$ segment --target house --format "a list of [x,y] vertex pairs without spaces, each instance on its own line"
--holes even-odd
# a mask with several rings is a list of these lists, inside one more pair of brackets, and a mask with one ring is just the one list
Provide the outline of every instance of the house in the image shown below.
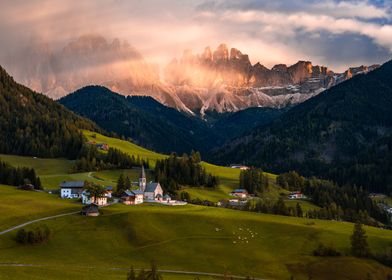
[[82,203],[84,204],[88,204],[95,203],[100,206],[108,205],[107,204],[108,199],[112,197],[113,187],[110,186],[105,188],[105,193],[103,197],[100,197],[96,199],[94,197],[90,197],[89,193],[85,190],[84,189],[81,196],[82,198]]
[[294,191],[296,192],[291,192],[289,196],[287,197],[290,199],[302,199],[307,197],[304,195],[299,191]]
[[82,208],[81,215],[88,216],[98,216],[99,214],[99,206],[96,204],[92,203],[92,204],[87,205]]
[[109,145],[105,143],[99,143],[101,144],[96,144],[97,149],[107,151],[109,150]]
[[60,183],[60,190],[61,188],[60,194],[61,198],[81,198],[83,190],[85,184],[84,181],[62,181],[64,182]]
[[235,196],[239,198],[247,198],[249,195],[248,191],[245,189],[237,189],[233,190],[230,194],[233,196]]
[[230,167],[233,168],[237,169],[246,170],[250,169],[249,167],[244,165],[238,164],[231,164]]
[[112,198],[113,188],[112,186],[107,186],[106,188],[107,198]]
[[163,197],[163,201],[169,203],[171,202],[171,196],[167,194],[166,193]]
[[121,197],[122,202],[127,205],[133,205],[140,204],[144,202],[144,194],[142,191],[138,190],[126,190]]

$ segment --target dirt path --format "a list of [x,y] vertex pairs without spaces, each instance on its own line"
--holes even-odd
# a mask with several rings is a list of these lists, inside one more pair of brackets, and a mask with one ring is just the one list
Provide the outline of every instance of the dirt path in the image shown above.
[[73,212],[61,214],[45,217],[33,220],[20,224],[16,226],[12,227],[0,232],[0,235],[2,235],[12,231],[23,227],[34,223],[46,220],[48,220],[60,217],[67,216],[75,214],[80,213],[80,211],[75,211],[77,212]]

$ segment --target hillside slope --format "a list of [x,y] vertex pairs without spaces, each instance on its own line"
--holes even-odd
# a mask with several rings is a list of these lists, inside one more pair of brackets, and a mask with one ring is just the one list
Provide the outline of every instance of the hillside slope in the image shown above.
[[49,157],[66,157],[73,158],[78,154],[83,143],[83,138],[79,129],[83,128],[93,130],[98,130],[98,127],[93,123],[76,115],[42,94],[39,94],[15,82],[0,65],[0,153]]
[[270,122],[281,114],[282,110],[267,108],[254,108],[232,114],[214,114],[214,121],[206,121],[197,116],[188,115],[161,104],[152,98],[143,96],[131,96],[125,97],[100,86],[87,86],[59,100],[59,102],[71,110],[94,121],[106,130],[131,139],[136,143],[146,148],[165,153],[176,152],[180,154],[189,153],[192,149],[206,153],[211,149],[221,145],[231,139],[240,135],[256,126]]
[[347,183],[365,186],[374,191],[391,192],[392,186],[392,62],[388,62],[378,69],[365,75],[359,75],[341,84],[334,87],[294,108],[267,126],[261,127],[246,135],[235,140],[215,153],[218,162],[229,162],[243,160],[250,164],[254,164],[275,172],[291,170],[297,170],[306,175],[314,175],[331,178],[341,183]]

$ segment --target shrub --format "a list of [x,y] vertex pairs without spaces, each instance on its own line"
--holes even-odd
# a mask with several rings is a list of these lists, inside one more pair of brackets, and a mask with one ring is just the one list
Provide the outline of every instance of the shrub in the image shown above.
[[17,231],[16,237],[16,241],[21,244],[28,244],[32,245],[35,244],[39,244],[48,241],[51,233],[49,228],[46,226],[42,227],[44,228],[38,227],[32,230],[28,231],[27,231],[23,228]]
[[313,251],[313,255],[316,256],[324,257],[329,256],[341,256],[341,253],[335,249],[333,245],[327,246],[321,243],[320,243],[317,248]]

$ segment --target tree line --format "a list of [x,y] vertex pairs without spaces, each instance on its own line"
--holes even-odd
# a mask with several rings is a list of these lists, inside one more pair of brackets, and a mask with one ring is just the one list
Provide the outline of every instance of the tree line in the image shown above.
[[167,192],[175,193],[179,189],[181,185],[185,185],[193,187],[200,187],[215,188],[219,183],[219,178],[211,174],[206,172],[204,168],[201,164],[200,152],[192,152],[190,156],[186,154],[178,158],[176,154],[171,154],[168,158],[156,161],[155,170],[155,180],[160,183]]
[[33,168],[21,167],[14,167],[7,163],[0,160],[0,184],[4,184],[14,186],[19,186],[28,184],[32,184],[35,189],[42,189],[40,178],[36,174],[35,170]]
[[96,171],[106,169],[127,169],[143,165],[147,168],[149,168],[149,160],[142,159],[140,156],[135,157],[134,155],[131,156],[124,152],[118,149],[110,147],[107,153],[102,152],[97,149],[95,145],[85,144],[83,147],[78,159],[75,163],[72,170],[74,172],[81,172]]
[[269,180],[267,175],[264,174],[262,170],[255,168],[251,168],[247,170],[242,170],[240,173],[240,186],[248,191],[249,193],[254,194],[261,193],[268,189],[269,184]]
[[292,171],[293,172],[284,173],[278,176],[276,180],[277,184],[286,189],[291,190],[299,190],[312,199],[312,202],[322,208],[318,210],[316,209],[308,211],[307,216],[311,218],[342,220],[354,222],[360,221],[365,224],[372,225],[377,225],[379,221],[383,223],[389,223],[389,219],[387,213],[382,209],[369,197],[369,193],[362,188],[346,185],[340,186],[333,182],[314,178],[307,179]]

